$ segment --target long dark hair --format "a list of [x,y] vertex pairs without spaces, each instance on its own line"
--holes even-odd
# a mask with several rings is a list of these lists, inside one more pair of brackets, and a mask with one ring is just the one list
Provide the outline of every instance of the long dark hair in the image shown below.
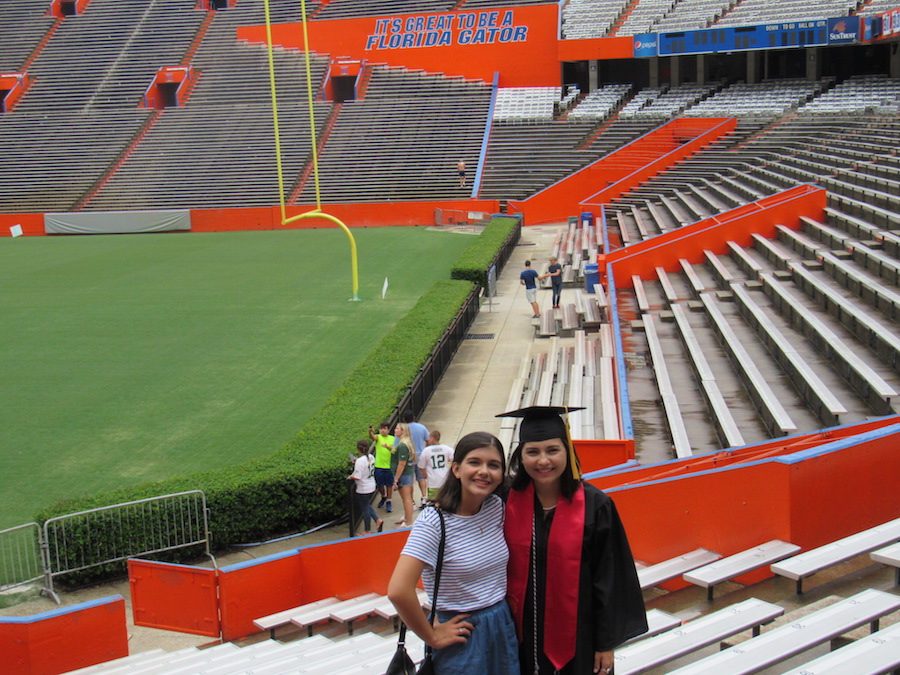
[[[509,464],[510,484],[511,489],[520,491],[525,489],[532,480],[522,466],[522,453],[525,443],[519,443],[511,455]],[[575,493],[581,481],[573,477],[570,465],[571,457],[570,449],[565,438],[560,438],[561,444],[565,450],[566,460],[565,468],[560,478],[561,495],[569,501]]]
[[[502,474],[506,474],[506,462],[504,450],[501,442],[492,434],[485,432],[473,432],[466,435],[458,441],[454,450],[453,463],[461,464],[469,453],[477,449],[489,447],[496,449],[501,459]],[[460,505],[462,493],[461,483],[451,469],[447,474],[446,479],[435,500],[436,504],[445,512],[456,513]],[[502,480],[498,489],[502,488]]]

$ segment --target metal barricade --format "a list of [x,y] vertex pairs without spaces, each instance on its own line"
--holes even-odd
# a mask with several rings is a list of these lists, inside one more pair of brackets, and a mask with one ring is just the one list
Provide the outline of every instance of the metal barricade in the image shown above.
[[38,523],[32,522],[0,531],[0,591],[32,583],[44,577],[44,568],[41,556],[40,537],[41,531]]
[[200,489],[97,508],[48,519],[44,524],[42,544],[46,574],[46,591],[55,597],[52,581],[58,576],[143,555],[202,545],[207,556],[216,564],[209,547],[208,518],[205,495]]

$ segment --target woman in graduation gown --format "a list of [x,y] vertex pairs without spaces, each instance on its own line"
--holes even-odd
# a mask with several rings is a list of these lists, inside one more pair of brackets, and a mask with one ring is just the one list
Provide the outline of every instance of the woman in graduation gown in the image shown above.
[[502,414],[522,418],[518,445],[510,459],[511,486],[506,509],[505,533],[510,552],[508,571],[508,598],[520,641],[520,662],[523,675],[582,675],[612,672],[614,647],[648,630],[642,594],[626,535],[612,500],[598,489],[581,481],[577,458],[561,413],[567,412],[566,408],[534,407]]

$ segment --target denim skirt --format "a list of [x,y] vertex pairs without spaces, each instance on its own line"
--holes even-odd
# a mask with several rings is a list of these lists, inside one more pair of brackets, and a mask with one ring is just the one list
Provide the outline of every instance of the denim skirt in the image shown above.
[[[514,623],[507,602],[504,600],[489,607],[472,612],[466,620],[474,625],[471,635],[465,644],[461,644],[434,651],[433,661],[437,675],[520,675],[518,649]],[[441,622],[445,622],[460,612],[439,611],[438,615]]]

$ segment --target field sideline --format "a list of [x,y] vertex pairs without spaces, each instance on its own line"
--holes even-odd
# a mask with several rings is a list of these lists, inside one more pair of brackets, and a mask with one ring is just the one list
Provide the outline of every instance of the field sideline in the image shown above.
[[[469,236],[416,228],[354,229],[360,252],[360,303],[351,302],[349,248],[345,234],[335,230],[0,239],[0,310],[3,350],[0,360],[0,528],[29,521],[37,510],[56,500],[230,464],[273,452],[289,439],[375,344],[436,280],[445,278],[461,250],[472,241]],[[387,300],[379,299],[385,275],[391,280]]]

